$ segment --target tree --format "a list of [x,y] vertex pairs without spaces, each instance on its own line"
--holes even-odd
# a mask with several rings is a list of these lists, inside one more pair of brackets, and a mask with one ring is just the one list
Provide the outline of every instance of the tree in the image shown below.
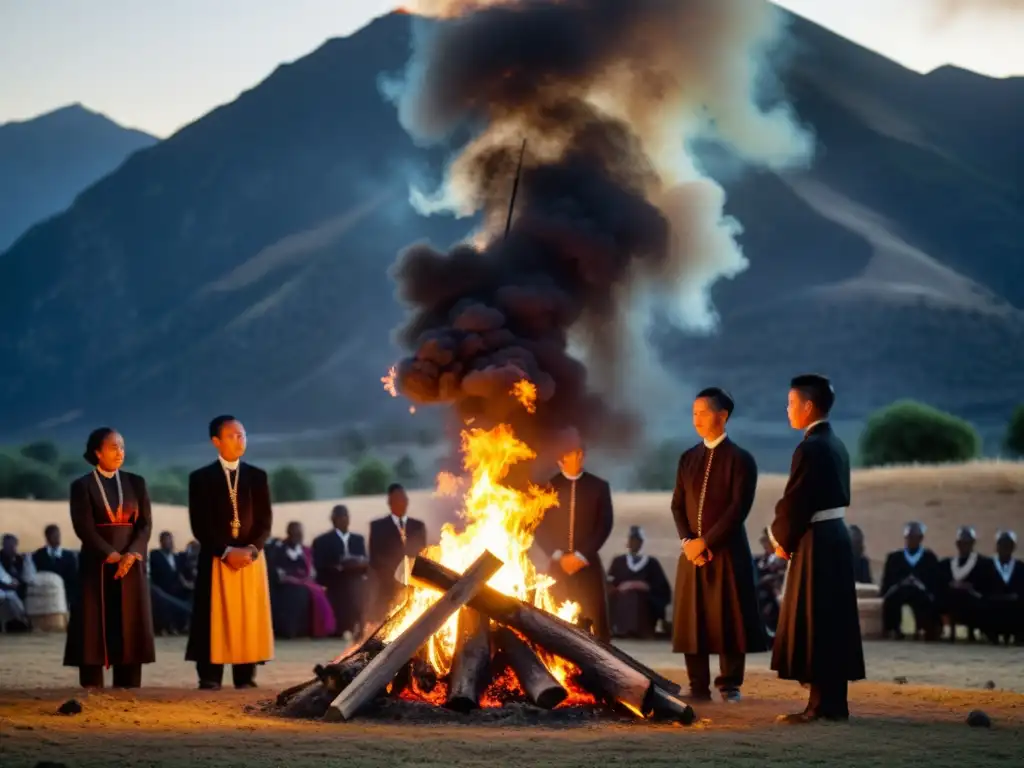
[[57,472],[60,477],[70,479],[88,473],[92,468],[81,458],[62,459],[57,466]]
[[308,501],[315,498],[315,487],[312,479],[308,473],[292,465],[284,465],[274,470],[270,476],[270,482],[271,496],[274,502],[289,502]]
[[343,495],[348,496],[358,496],[377,495],[385,492],[392,476],[391,469],[383,462],[372,456],[368,456],[361,461],[346,478],[343,484]]
[[20,452],[22,456],[48,466],[56,466],[60,458],[60,451],[56,444],[51,441],[44,440],[29,443],[21,447]]
[[68,497],[68,484],[59,478],[55,468],[41,462],[24,457],[17,457],[7,470],[0,470],[0,475],[8,474],[3,481],[7,486],[2,495],[8,498],[44,500],[60,500]]
[[408,454],[403,454],[394,465],[393,470],[393,474],[397,481],[406,485],[413,486],[420,481],[419,473],[414,461]]
[[669,491],[674,490],[679,458],[688,446],[683,445],[677,441],[668,440],[649,449],[635,467],[632,485],[636,490],[657,491]]
[[1024,403],[1014,410],[1007,428],[1007,432],[1004,441],[1004,449],[1012,456],[1020,458],[1024,458]]
[[859,453],[864,467],[911,463],[932,464],[967,461],[976,458],[980,453],[981,443],[980,436],[971,424],[960,418],[922,403],[910,400],[901,400],[877,411],[869,417],[859,440]]

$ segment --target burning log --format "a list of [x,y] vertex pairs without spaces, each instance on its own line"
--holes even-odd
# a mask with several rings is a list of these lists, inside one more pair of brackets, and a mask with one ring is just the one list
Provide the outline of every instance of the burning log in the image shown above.
[[383,691],[399,671],[431,636],[440,630],[451,616],[471,599],[502,566],[503,562],[489,552],[485,551],[445,592],[441,598],[421,615],[400,635],[386,646],[345,688],[332,703],[324,718],[332,720],[348,720],[355,716],[361,709]]
[[[645,717],[653,712],[658,697],[654,693],[654,678],[665,680],[660,675],[644,673],[638,661],[630,662],[591,635],[553,615],[484,586],[469,602],[469,606],[499,623],[518,631],[534,644],[576,665],[581,671],[581,683],[595,694],[621,703],[634,712]],[[461,580],[457,574],[441,565],[421,556],[416,558],[411,574],[420,583],[440,591],[450,589],[453,584]],[[683,703],[684,710],[679,720],[692,723],[693,710]],[[668,683],[677,691],[678,685]]]
[[501,652],[514,672],[523,690],[534,705],[544,709],[552,709],[562,703],[568,697],[568,692],[548,670],[532,649],[511,630],[505,627],[498,627],[494,633],[495,641]]
[[322,717],[331,702],[343,688],[349,684],[385,647],[384,642],[375,634],[366,639],[362,644],[343,657],[327,665],[317,665],[314,669],[315,678],[281,692],[277,698],[277,705],[283,708],[284,715],[292,717],[313,718]]
[[461,713],[466,713],[480,707],[480,698],[490,681],[491,659],[489,620],[483,617],[477,612],[467,608],[462,608],[459,614],[457,639],[451,668],[449,690],[445,707]]

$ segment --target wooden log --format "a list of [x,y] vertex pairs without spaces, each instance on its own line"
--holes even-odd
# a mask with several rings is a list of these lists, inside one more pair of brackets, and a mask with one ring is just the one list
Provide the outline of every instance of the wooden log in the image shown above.
[[480,698],[491,679],[491,654],[489,620],[483,617],[477,612],[464,607],[459,612],[457,637],[449,679],[449,691],[445,704],[446,708],[463,714],[480,708]]
[[[587,635],[593,643],[599,645],[606,653],[616,657],[623,663],[638,671],[666,692],[676,694],[681,693],[681,685],[661,675],[610,643],[605,642],[576,626],[548,613],[513,598],[506,598],[514,601],[519,609],[528,612],[534,612],[550,618],[564,627]],[[418,570],[421,576],[418,580],[424,585],[435,589],[446,590],[458,576],[454,571],[426,558],[418,557],[410,576],[417,581],[417,564],[422,560]],[[505,598],[508,597],[486,588],[470,602],[470,607],[480,610],[474,602],[480,603],[486,600],[485,594]],[[502,622],[520,631],[521,628]]]
[[495,644],[514,672],[527,697],[534,705],[544,709],[552,709],[562,703],[568,697],[568,692],[549,671],[533,650],[514,632],[506,627],[498,627],[493,633]]
[[[469,606],[499,623],[516,630],[537,646],[576,665],[581,671],[580,683],[596,695],[619,702],[644,718],[651,712],[653,679],[664,680],[660,675],[645,673],[643,665],[629,661],[593,636],[551,614],[484,586],[469,602]],[[420,556],[416,558],[411,575],[420,583],[441,591],[447,590],[459,575],[437,563]],[[666,681],[678,691],[679,685]]]
[[441,598],[410,625],[405,631],[386,646],[333,701],[325,716],[329,720],[349,720],[382,692],[400,669],[407,663],[430,636],[439,631],[453,614],[470,600],[503,565],[502,561],[486,550],[446,592]]

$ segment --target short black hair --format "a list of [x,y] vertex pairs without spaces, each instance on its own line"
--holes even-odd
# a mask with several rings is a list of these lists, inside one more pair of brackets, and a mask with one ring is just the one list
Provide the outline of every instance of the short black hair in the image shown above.
[[159,540],[163,539],[165,537],[173,537],[173,533],[171,531],[165,530],[161,532],[160,533],[158,539]]
[[725,411],[730,417],[735,407],[734,401],[730,394],[723,389],[716,387],[709,387],[701,390],[697,395],[695,399],[707,399],[711,404],[714,410],[719,411]]
[[86,462],[92,466],[97,466],[99,462],[96,453],[102,446],[107,437],[116,431],[109,427],[100,427],[92,431],[87,438],[86,447],[83,453],[83,457]]
[[828,415],[835,403],[835,391],[829,379],[825,376],[818,374],[803,374],[793,378],[790,383],[790,388],[799,392],[804,399],[811,402],[822,415]]
[[17,544],[19,540],[14,534],[9,533],[5,533],[2,537],[2,542],[6,543],[10,541]]
[[238,419],[232,415],[228,414],[224,414],[216,417],[209,422],[209,437],[212,439],[216,437],[219,437],[224,426],[229,422],[238,421]]
[[59,532],[59,526],[51,523],[46,526],[44,530],[44,536],[49,536],[53,532]]
[[332,510],[331,514],[332,518],[341,514],[349,515],[349,511],[346,505],[342,504],[337,504]]
[[404,486],[399,483],[395,482],[390,484],[387,488],[387,496],[390,497],[394,493],[398,491],[405,491]]

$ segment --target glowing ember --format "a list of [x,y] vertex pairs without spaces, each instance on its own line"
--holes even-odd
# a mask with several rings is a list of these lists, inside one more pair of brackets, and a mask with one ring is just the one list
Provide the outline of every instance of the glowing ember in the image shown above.
[[396,366],[391,366],[387,374],[380,379],[386,391],[393,397],[397,397],[398,395],[395,384],[396,372]]

